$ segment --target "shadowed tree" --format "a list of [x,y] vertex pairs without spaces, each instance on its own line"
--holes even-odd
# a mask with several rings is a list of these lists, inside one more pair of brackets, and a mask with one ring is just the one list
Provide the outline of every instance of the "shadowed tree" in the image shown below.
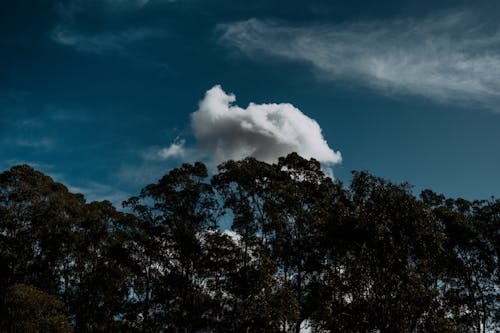
[[294,153],[280,159],[275,166],[277,177],[273,180],[271,188],[272,199],[266,208],[271,218],[274,237],[272,238],[273,255],[279,263],[280,271],[293,290],[296,301],[299,306],[299,314],[296,321],[291,325],[296,332],[300,332],[302,322],[311,318],[318,305],[314,292],[323,270],[326,252],[323,246],[321,236],[335,211],[334,205],[341,187],[333,183],[331,178],[324,175],[319,162],[313,159],[307,160]]
[[138,247],[142,256],[144,282],[134,290],[143,306],[143,331],[163,331],[196,332],[206,325],[203,315],[206,302],[200,279],[200,272],[203,268],[200,233],[213,224],[215,204],[211,185],[203,181],[208,176],[206,166],[201,163],[183,164],[181,168],[173,169],[156,183],[146,186],[138,197],[131,199],[125,204],[138,214],[143,235],[140,240],[146,241]]
[[[240,235],[243,254],[240,273],[241,284],[250,279],[254,285],[257,279],[245,277],[241,272],[251,271],[256,263],[268,268],[260,273],[269,277],[261,282],[274,279],[281,289],[275,296],[275,303],[284,305],[288,304],[293,311],[286,311],[286,306],[277,311],[281,311],[279,330],[288,331],[299,331],[301,322],[308,317],[313,310],[314,299],[309,295],[308,286],[317,276],[321,265],[322,257],[318,235],[325,222],[329,206],[337,189],[329,178],[324,175],[318,162],[312,159],[307,161],[296,154],[291,154],[285,158],[281,158],[278,164],[271,165],[251,158],[235,162],[230,160],[219,167],[219,172],[213,179],[214,185],[223,196],[226,208],[231,210],[233,217],[232,229]],[[278,297],[285,297],[287,301],[280,301]],[[247,301],[244,306],[252,307]],[[265,306],[259,305],[260,309],[265,310]]]
[[333,229],[327,233],[333,251],[329,255],[331,265],[324,276],[324,285],[319,287],[318,293],[321,299],[320,313],[314,320],[322,328],[332,332],[342,332],[348,330],[352,332],[412,332],[423,329],[423,325],[434,312],[437,283],[439,278],[439,261],[445,236],[444,231],[436,224],[432,215],[424,203],[416,199],[407,185],[396,185],[370,175],[366,172],[355,173],[350,188],[350,198],[340,200],[344,209],[337,210],[342,218],[332,225]]
[[499,329],[498,319],[494,316],[498,315],[499,295],[497,278],[499,269],[498,248],[495,244],[500,228],[497,209],[498,202],[477,201],[470,202],[463,199],[451,200],[435,194],[430,190],[422,192],[422,198],[431,205],[438,223],[445,229],[446,237],[444,257],[442,261],[444,272],[439,284],[440,290],[441,302],[446,304],[446,310],[457,324],[463,327],[463,331],[478,332],[487,332],[492,329]]
[[[238,235],[238,250],[236,258],[236,270],[229,275],[229,286],[231,312],[228,314],[232,325],[228,331],[255,332],[268,332],[279,331],[288,325],[290,321],[295,319],[296,311],[285,312],[283,307],[275,308],[279,304],[286,304],[295,310],[295,299],[288,297],[288,301],[282,301],[281,297],[290,295],[288,285],[279,286],[276,290],[278,264],[272,257],[271,239],[273,234],[270,218],[266,209],[272,195],[269,187],[277,175],[273,166],[252,158],[247,158],[240,161],[229,161],[219,166],[219,173],[213,177],[212,183],[223,200],[225,209],[229,211],[232,219],[231,229]],[[273,310],[280,314],[269,317]]]
[[62,295],[65,290],[63,285],[69,273],[69,268],[73,263],[73,254],[71,249],[74,239],[72,228],[74,224],[81,216],[84,205],[83,195],[70,194],[64,185],[55,182],[49,177],[26,165],[14,167],[0,175],[0,256],[2,264],[2,273],[0,279],[0,297],[4,297],[7,286],[17,283],[24,283],[31,284],[54,295]]
[[[355,172],[350,187],[324,176],[318,161],[291,154],[270,165],[252,158],[222,163],[210,182],[206,167],[202,163],[186,164],[169,172],[156,183],[146,186],[137,197],[131,198],[123,204],[130,213],[119,212],[107,201],[86,203],[82,195],[70,193],[65,186],[26,165],[14,167],[0,174],[0,317],[2,331],[69,332],[73,323],[75,332],[299,332],[305,323],[315,332],[491,332],[500,329],[500,200],[472,201],[448,199],[427,189],[417,198],[408,185],[392,183],[364,172]],[[220,230],[219,224],[231,224],[231,230]]]
[[22,333],[28,332],[33,333],[71,333],[73,329],[69,322],[67,317],[64,312],[64,305],[55,297],[28,285],[22,284],[15,284],[8,289],[5,302],[5,311],[0,323],[1,332]]
[[127,321],[122,319],[129,313],[130,291],[132,287],[131,274],[134,267],[134,263],[129,246],[131,235],[128,230],[134,227],[134,219],[129,215],[117,212],[109,201],[87,203],[80,221],[74,226],[73,261],[69,280],[65,286],[66,290],[65,294],[76,324],[75,332],[120,332],[127,328]]

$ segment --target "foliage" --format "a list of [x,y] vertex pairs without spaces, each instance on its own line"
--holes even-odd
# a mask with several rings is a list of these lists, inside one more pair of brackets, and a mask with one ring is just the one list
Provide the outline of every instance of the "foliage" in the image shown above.
[[491,332],[500,329],[500,200],[470,201],[446,198],[427,189],[417,198],[408,184],[395,184],[365,172],[354,172],[351,184],[346,186],[324,175],[318,161],[290,154],[272,165],[251,158],[223,163],[211,178],[203,163],[185,164],[169,172],[156,183],[148,185],[138,195],[124,202],[124,211],[119,211],[107,201],[87,203],[82,195],[70,193],[66,187],[26,165],[17,166],[0,174],[0,327],[6,332],[112,332],[299,332],[305,324],[315,332]]
[[53,296],[28,285],[20,284],[15,284],[8,289],[5,300],[5,317],[3,318],[1,328],[2,332],[22,333],[26,332],[39,333],[71,333],[73,329],[64,313],[64,307],[62,303]]

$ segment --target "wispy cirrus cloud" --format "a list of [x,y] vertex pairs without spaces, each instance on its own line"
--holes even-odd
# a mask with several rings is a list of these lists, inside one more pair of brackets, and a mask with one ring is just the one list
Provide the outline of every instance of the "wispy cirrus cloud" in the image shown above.
[[56,8],[61,19],[66,23],[75,23],[80,15],[84,15],[91,11],[95,12],[107,12],[110,14],[121,15],[123,12],[139,10],[144,6],[160,2],[174,2],[169,0],[102,0],[98,1],[78,0],[67,0],[65,1],[61,1],[57,4]]
[[333,25],[307,25],[299,26],[267,20],[254,19],[219,25],[220,42],[228,47],[236,49],[253,58],[275,57],[288,60],[309,63],[320,77],[333,80],[354,82],[361,86],[366,86],[389,95],[399,95],[403,94],[421,96],[438,102],[481,106],[499,112],[500,92],[500,24],[480,20],[470,13],[455,13],[434,15],[419,19],[400,19],[388,21],[370,21]]
[[61,135],[64,130],[60,130],[54,131],[54,128],[63,129],[76,128],[81,126],[85,123],[91,123],[95,120],[87,116],[83,110],[78,110],[61,108],[48,105],[44,106],[42,104],[39,109],[35,108],[23,109],[19,110],[13,109],[6,110],[6,113],[0,121],[0,125],[4,125],[4,129],[0,131],[0,144],[3,145],[4,153],[8,150],[15,154],[16,149],[21,149],[26,152],[41,152],[46,153],[59,151],[67,146],[68,137],[61,141]]
[[143,28],[131,29],[115,32],[110,32],[88,33],[80,32],[72,28],[61,25],[55,28],[52,33],[52,40],[60,44],[72,47],[80,52],[97,54],[101,55],[107,53],[124,53],[126,47],[136,42],[139,42],[145,39],[162,36],[162,32],[152,29],[147,29]]
[[150,0],[106,0],[105,2],[111,5],[118,6],[125,6],[138,7],[142,7],[150,2]]
[[[1,116],[0,125],[5,125],[6,129],[0,132],[0,137],[22,137],[27,135],[32,137],[37,135],[40,136],[46,134],[46,130],[52,126],[57,125],[76,123],[80,124],[95,121],[80,110],[57,108],[50,106],[41,106],[41,110],[27,110],[23,108],[19,110],[12,108],[5,111],[5,115]],[[44,139],[43,141],[48,141],[48,139]]]
[[45,137],[40,137],[42,138],[18,138],[6,141],[10,144],[21,148],[25,148],[41,150],[51,150],[56,146],[56,142],[53,139]]
[[16,148],[26,149],[34,151],[51,151],[55,149],[57,145],[57,143],[53,138],[44,136],[28,135],[24,135],[20,135],[10,136],[3,136],[0,140],[0,144],[6,148],[13,149],[11,148],[18,149]]
[[104,1],[111,5],[117,6],[134,7],[142,7],[146,5],[149,5],[161,3],[169,3],[176,2],[176,0],[108,0]]
[[57,9],[60,21],[53,28],[50,39],[59,44],[71,47],[80,52],[84,53],[101,55],[106,54],[125,54],[127,49],[135,44],[151,38],[158,38],[165,35],[165,30],[146,22],[131,25],[130,22],[146,5],[150,6],[160,2],[173,2],[165,0],[106,0],[100,1],[71,0],[59,3]]

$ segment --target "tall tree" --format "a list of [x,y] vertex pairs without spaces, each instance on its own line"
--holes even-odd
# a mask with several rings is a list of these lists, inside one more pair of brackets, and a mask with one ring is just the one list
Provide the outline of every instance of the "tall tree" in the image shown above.
[[143,273],[146,280],[142,287],[137,289],[138,297],[144,305],[142,316],[144,321],[143,331],[158,331],[162,330],[184,332],[194,332],[204,327],[203,313],[204,295],[201,291],[200,270],[204,263],[200,261],[202,257],[200,233],[212,224],[215,204],[211,185],[204,180],[208,175],[205,165],[198,162],[193,165],[183,164],[181,168],[173,169],[155,184],[150,184],[143,189],[139,197],[130,199],[126,204],[140,216],[140,226],[143,230],[145,243],[141,244],[140,248],[146,256],[144,262]]
[[[0,327],[2,331],[70,332],[89,332],[299,332],[304,324],[319,332],[465,332],[484,333],[500,329],[500,200],[474,201],[450,199],[426,189],[418,199],[408,184],[395,184],[365,172],[355,172],[350,187],[326,177],[318,161],[291,154],[271,164],[251,158],[223,163],[211,180],[203,163],[185,164],[171,171],[124,203],[124,211],[118,211],[107,201],[86,203],[82,195],[70,193],[66,187],[28,166],[17,166],[0,174]],[[230,225],[230,231],[220,225]]]
[[447,305],[448,312],[452,314],[453,320],[463,327],[472,332],[486,332],[490,329],[498,328],[498,320],[494,320],[498,307],[498,282],[495,278],[499,268],[498,251],[495,247],[495,242],[500,226],[495,211],[496,202],[478,201],[472,202],[462,199],[451,200],[435,194],[431,191],[425,191],[422,196],[432,207],[438,223],[444,227],[446,235],[445,250],[443,260],[443,276],[439,283],[442,302]]
[[74,225],[73,261],[71,267],[71,272],[65,284],[65,295],[76,325],[75,332],[122,332],[126,327],[127,322],[122,319],[128,312],[128,305],[132,285],[130,277],[134,264],[131,252],[128,247],[131,235],[128,230],[134,227],[134,220],[129,215],[119,212],[107,201],[102,202],[94,202],[87,204],[79,222]]
[[278,260],[283,277],[292,287],[299,309],[299,315],[293,326],[295,332],[300,332],[303,321],[310,319],[317,306],[314,290],[322,272],[326,254],[325,249],[322,245],[321,235],[325,230],[335,210],[334,205],[341,188],[324,174],[318,161],[313,159],[307,160],[294,153],[279,159],[278,163],[274,166],[277,176],[273,181],[270,189],[272,199],[266,207],[271,217],[274,237],[272,241],[273,247],[273,254]]
[[9,288],[6,297],[5,304],[6,310],[0,321],[0,329],[2,332],[19,333],[23,333],[27,332],[34,333],[71,333],[73,329],[64,311],[64,305],[55,297],[29,285],[21,284],[15,284]]
[[71,249],[73,238],[72,226],[80,218],[84,205],[83,195],[70,194],[64,185],[55,182],[49,177],[26,165],[20,165],[0,174],[0,259],[3,265],[0,286],[0,297],[5,297],[6,288],[10,285],[17,283],[24,283],[31,284],[54,295],[59,295],[64,292],[64,282],[73,259]]

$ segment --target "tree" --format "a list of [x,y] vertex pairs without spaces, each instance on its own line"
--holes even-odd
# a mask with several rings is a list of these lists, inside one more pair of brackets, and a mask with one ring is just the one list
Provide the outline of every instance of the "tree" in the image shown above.
[[[215,205],[211,185],[203,181],[207,176],[207,167],[201,163],[186,164],[169,172],[156,183],[146,186],[141,192],[140,196],[129,200],[126,205],[139,215],[140,220],[139,225],[144,235],[141,239],[145,241],[138,248],[145,254],[142,273],[146,281],[136,289],[138,300],[144,304],[142,316],[144,321],[143,330],[148,331],[172,330],[180,332],[191,332],[201,329],[205,324],[203,318],[205,296],[201,290],[200,272],[203,268],[200,233],[213,223],[214,205]],[[153,326],[153,320],[158,327]]]
[[[241,271],[249,273],[257,267],[266,268],[259,273],[261,277],[268,275],[262,282],[274,280],[275,286],[281,290],[274,295],[287,298],[287,302],[275,301],[279,304],[293,304],[294,311],[288,311],[288,315],[281,315],[281,330],[291,330],[300,331],[301,323],[314,312],[315,300],[308,288],[319,275],[324,256],[319,235],[324,228],[328,216],[334,212],[330,210],[340,187],[323,174],[319,162],[313,159],[307,160],[296,154],[291,154],[272,165],[249,158],[237,162],[229,161],[219,166],[219,172],[213,179],[213,184],[224,199],[225,207],[231,211],[233,219],[232,229],[241,235],[243,254]],[[260,280],[252,277],[253,284]],[[241,276],[241,285],[246,277]],[[252,305],[245,303],[246,308]],[[261,303],[258,308],[264,309]]]
[[23,284],[15,284],[9,288],[6,297],[5,306],[6,310],[0,325],[2,331],[14,333],[22,333],[26,332],[37,333],[71,333],[73,329],[69,322],[67,317],[64,312],[64,305],[53,296],[37,289],[32,286]]
[[463,199],[445,199],[429,190],[422,193],[423,199],[431,205],[438,224],[443,226],[446,236],[445,249],[442,264],[444,271],[439,284],[440,295],[442,302],[446,304],[447,311],[452,314],[453,320],[459,325],[472,332],[486,332],[490,329],[498,328],[497,310],[499,302],[498,283],[497,275],[499,270],[498,248],[495,244],[500,226],[498,222],[497,203],[493,202],[481,201],[470,202]]
[[86,203],[82,195],[70,193],[66,187],[28,166],[17,166],[0,174],[0,331],[70,332],[88,332],[299,332],[305,322],[316,332],[466,332],[483,333],[500,329],[500,200],[471,201],[447,198],[426,189],[416,198],[410,185],[393,183],[365,172],[354,172],[351,184],[346,186],[325,176],[318,161],[291,154],[271,164],[251,158],[223,163],[211,180],[203,163],[185,164],[171,171],[124,203],[124,211],[119,211],[108,201]]
[[[272,253],[271,240],[275,236],[268,208],[273,194],[270,189],[271,184],[276,178],[276,172],[273,166],[252,158],[248,158],[241,161],[228,161],[219,166],[219,173],[213,177],[212,184],[221,197],[227,214],[231,219],[231,228],[238,236],[238,244],[236,260],[236,270],[229,275],[229,291],[231,302],[231,311],[228,315],[232,324],[230,331],[253,332],[267,332],[280,331],[296,319],[296,304],[295,298],[290,298],[289,285],[278,285],[280,280],[276,275],[278,268],[278,264]],[[271,316],[272,309],[280,315]],[[286,307],[275,308],[278,304]],[[290,308],[295,310],[290,312],[285,310]],[[286,297],[286,301],[281,297]]]
[[[49,177],[26,165],[20,165],[0,174],[0,260],[3,264],[0,285],[0,299],[4,299],[7,286],[19,283],[31,284],[54,295],[61,295],[65,289],[61,284],[67,277],[68,269],[73,259],[71,249],[73,241],[72,225],[80,218],[84,203],[83,195],[70,194],[64,185],[55,182]],[[0,308],[0,318],[2,313]]]
[[131,272],[134,267],[134,262],[128,246],[131,241],[130,229],[135,227],[135,220],[129,215],[119,212],[108,201],[94,202],[87,204],[79,222],[73,226],[74,241],[72,245],[73,260],[68,278],[65,282],[65,298],[75,321],[75,332],[121,332],[127,328],[127,321],[123,319],[129,314],[130,291],[132,287]]
[[296,333],[300,332],[303,321],[308,320],[317,309],[317,299],[315,295],[315,289],[323,272],[326,254],[321,235],[326,230],[328,222],[333,222],[332,216],[336,214],[335,203],[340,192],[340,186],[324,175],[319,162],[313,159],[307,160],[294,153],[279,159],[278,163],[274,166],[277,176],[272,182],[271,191],[273,200],[268,204],[267,209],[272,221],[272,228],[274,236],[272,240],[273,248],[273,254],[278,260],[283,277],[292,287],[299,309],[299,314],[293,326]]
[[[75,323],[75,331],[113,331],[118,324],[114,317],[125,313],[129,289],[126,283],[128,259],[122,244],[126,244],[124,230],[132,217],[117,212],[110,202],[94,202],[87,205],[82,195],[70,193],[66,187],[27,165],[14,167],[0,175],[0,259],[3,264],[0,279],[0,296],[3,303],[8,285],[19,283],[29,284],[62,300],[70,316]],[[3,312],[0,308],[0,317]]]
[[439,261],[445,236],[441,227],[435,223],[433,216],[424,203],[415,198],[406,184],[396,185],[373,176],[365,172],[355,173],[350,188],[350,199],[345,206],[347,210],[339,210],[347,222],[342,222],[334,230],[338,235],[332,234],[331,240],[338,252],[331,262],[335,265],[326,274],[325,285],[321,288],[323,315],[316,317],[320,326],[332,332],[341,332],[347,329],[354,332],[378,331],[383,332],[413,332],[422,328],[434,314],[433,308],[436,304],[436,284],[439,278]]

